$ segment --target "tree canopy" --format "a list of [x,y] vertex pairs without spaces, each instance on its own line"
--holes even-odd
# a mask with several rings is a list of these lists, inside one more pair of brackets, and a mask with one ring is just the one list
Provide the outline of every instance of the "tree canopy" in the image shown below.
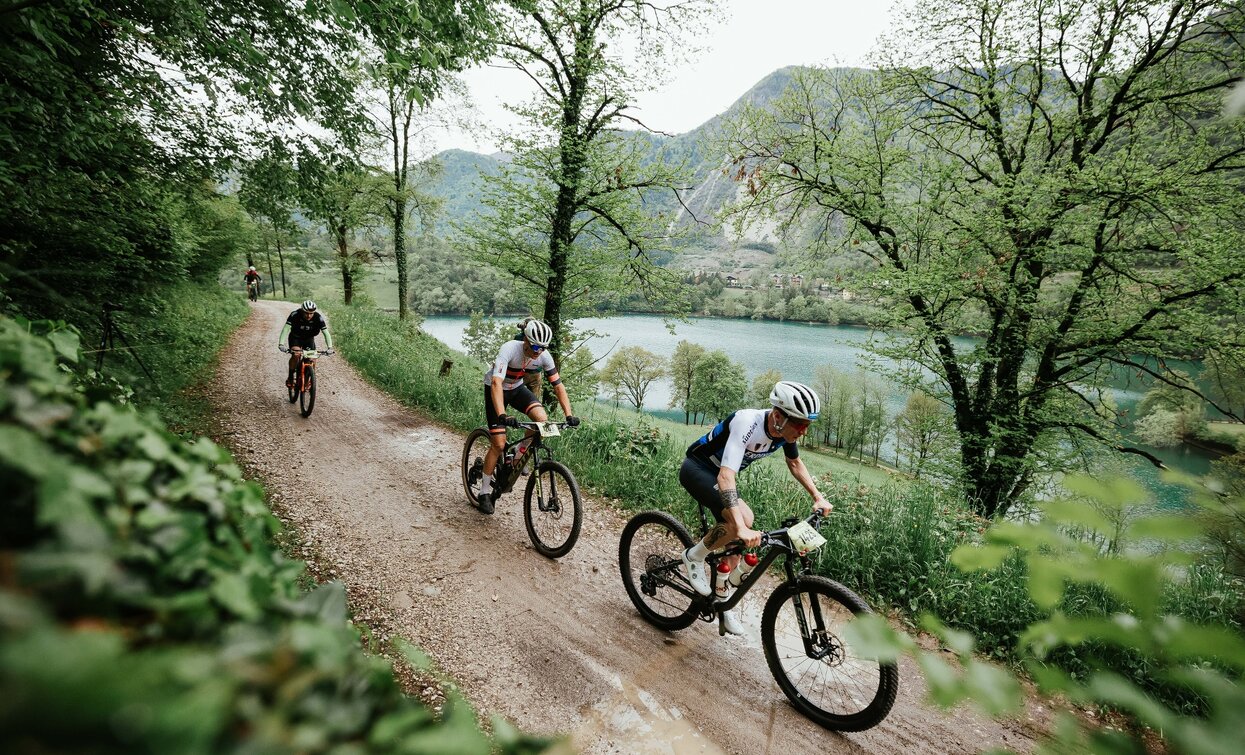
[[[961,451],[960,472],[969,496],[985,515],[1003,515],[1034,483],[1041,444],[1086,435],[1125,451],[1144,452],[1121,444],[1103,386],[1117,364],[1167,383],[1174,380],[1162,357],[1197,353],[1242,335],[1224,328],[1241,309],[1245,262],[1245,199],[1240,182],[1245,160],[1245,122],[1220,117],[1223,98],[1245,71],[1240,7],[1200,1],[1063,5],[1058,14],[1040,0],[921,0],[884,47],[879,71],[821,70],[803,74],[771,110],[748,109],[723,129],[720,143],[745,191],[733,214],[738,222],[765,215],[793,228],[815,226],[819,251],[863,254],[874,267],[862,284],[872,297],[891,303],[881,324],[899,335],[879,350],[906,363],[905,382],[949,398]],[[983,337],[968,344],[955,338],[967,321],[984,323]]]

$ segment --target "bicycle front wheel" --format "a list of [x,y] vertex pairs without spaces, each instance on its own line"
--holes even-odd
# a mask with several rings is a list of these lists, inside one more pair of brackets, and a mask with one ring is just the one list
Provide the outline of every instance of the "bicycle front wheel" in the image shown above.
[[308,417],[312,412],[315,404],[316,392],[316,378],[314,368],[307,367],[305,373],[305,382],[299,395],[299,399],[302,417]]
[[[629,597],[643,618],[658,628],[670,631],[679,630],[691,625],[699,615],[693,608],[692,587],[682,573],[682,553],[694,542],[685,527],[671,515],[660,511],[647,511],[634,516],[625,526],[620,539],[618,560],[622,578]],[[685,588],[686,594],[672,587],[676,584]]]
[[761,636],[768,665],[782,690],[801,713],[825,728],[838,731],[859,731],[873,727],[884,719],[893,705],[898,687],[897,665],[857,656],[842,638],[842,628],[856,615],[872,613],[864,601],[844,586],[823,577],[803,576],[794,584],[788,582],[778,587],[767,601],[762,618]]
[[469,504],[473,507],[477,506],[477,497],[481,480],[483,476],[484,458],[489,449],[491,442],[488,432],[483,428],[477,428],[467,435],[462,454],[462,476],[463,488]]
[[524,497],[524,515],[526,528],[535,550],[548,558],[558,558],[567,554],[574,546],[580,533],[582,522],[582,502],[577,482],[568,468],[559,462],[548,460],[535,465],[534,472],[529,478]]

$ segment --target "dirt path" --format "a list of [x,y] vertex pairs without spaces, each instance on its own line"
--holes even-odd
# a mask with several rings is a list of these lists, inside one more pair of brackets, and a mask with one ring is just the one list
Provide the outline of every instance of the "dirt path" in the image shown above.
[[[355,611],[371,625],[390,628],[426,651],[462,688],[483,714],[499,713],[529,732],[565,732],[582,751],[597,753],[959,753],[1002,747],[1023,751],[1033,748],[1032,731],[1025,721],[993,722],[962,710],[948,714],[922,705],[917,670],[901,668],[901,689],[893,712],[879,727],[859,734],[832,734],[810,723],[791,708],[770,675],[757,638],[719,638],[715,627],[699,623],[677,634],[665,634],[644,623],[629,602],[617,572],[616,551],[624,517],[600,500],[585,499],[585,529],[574,551],[556,563],[539,556],[528,545],[517,491],[502,499],[494,516],[485,517],[464,503],[458,468],[462,437],[405,408],[364,381],[339,355],[321,360],[318,404],[308,420],[284,399],[285,358],[275,350],[278,332],[293,304],[261,301],[225,351],[212,395],[221,415],[220,435],[248,468],[265,480],[281,513],[297,527],[329,573],[347,585]],[[754,633],[766,590],[758,590],[743,603]]]

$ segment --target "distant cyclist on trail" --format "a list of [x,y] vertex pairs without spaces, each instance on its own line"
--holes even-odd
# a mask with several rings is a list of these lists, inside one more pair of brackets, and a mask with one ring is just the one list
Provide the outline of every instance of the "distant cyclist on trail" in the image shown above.
[[552,328],[542,321],[532,319],[523,327],[523,340],[509,340],[502,345],[496,357],[484,376],[484,401],[491,446],[484,458],[483,472],[477,504],[482,513],[493,514],[496,498],[492,487],[497,463],[505,447],[507,427],[518,427],[518,421],[506,414],[506,406],[513,407],[538,422],[548,421],[547,412],[533,391],[524,382],[527,373],[544,373],[554,390],[568,425],[573,427],[579,425],[579,419],[573,415],[569,398],[551,354],[546,350],[552,338]]
[[[695,590],[706,597],[712,593],[712,586],[704,566],[709,553],[737,539],[750,548],[760,545],[761,533],[753,529],[754,513],[738,493],[735,476],[753,462],[782,449],[790,472],[812,497],[814,511],[827,515],[833,508],[818,489],[798,453],[797,441],[804,436],[811,422],[819,416],[820,400],[811,388],[797,382],[779,381],[770,394],[771,409],[741,409],[731,414],[688,447],[679,475],[680,484],[702,505],[712,512],[717,522],[702,539],[683,553],[685,574]],[[733,610],[723,612],[722,626],[731,634],[742,635],[744,630]],[[740,557],[736,555],[725,559],[733,571],[738,567]]]
[[258,288],[261,285],[262,277],[257,271],[254,266],[249,266],[247,270],[244,274],[244,282],[248,287],[253,284]]
[[[327,323],[319,311],[315,302],[311,300],[305,300],[300,308],[291,312],[279,336],[278,349],[285,351],[287,345],[290,350],[289,370],[286,383],[287,388],[294,388],[294,373],[298,366],[298,356],[292,351],[296,347],[315,350],[315,336],[323,333],[327,350],[331,351],[333,347]],[[282,342],[286,340],[288,335],[288,341],[284,347]]]

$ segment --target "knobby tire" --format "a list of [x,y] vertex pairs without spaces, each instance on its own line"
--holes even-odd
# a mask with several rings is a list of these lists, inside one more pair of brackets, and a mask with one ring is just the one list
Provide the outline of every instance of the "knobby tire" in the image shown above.
[[305,372],[306,376],[306,383],[299,395],[299,400],[302,417],[309,417],[314,408],[316,395],[316,383],[315,370],[311,367],[307,367]]
[[[668,513],[659,511],[647,511],[636,515],[626,524],[620,537],[618,561],[621,574],[628,595],[642,617],[652,625],[664,630],[673,631],[684,629],[697,620],[699,614],[693,607],[693,599],[664,585],[655,587],[655,595],[649,596],[643,593],[641,580],[651,565],[679,558],[684,550],[692,545],[693,541],[685,526]],[[632,564],[633,557],[639,557],[642,563]]]
[[475,508],[478,504],[476,497],[478,492],[484,457],[488,450],[491,443],[488,431],[483,428],[478,428],[469,433],[463,447],[461,468],[462,474],[463,489],[469,504]]
[[[533,546],[537,552],[549,558],[559,558],[567,554],[574,546],[580,533],[582,522],[582,501],[577,481],[566,466],[556,461],[547,460],[535,465],[527,484],[524,499],[524,513],[525,525]],[[544,532],[546,524],[554,526],[559,534],[570,526],[564,537],[558,534],[551,538]],[[539,505],[543,502],[547,508],[552,506],[554,511],[542,511]]]
[[[850,648],[841,642],[841,628],[854,616],[872,613],[866,603],[853,592],[836,582],[819,576],[801,576],[797,582],[781,584],[767,600],[762,617],[761,637],[767,663],[777,683],[798,711],[823,727],[837,731],[861,731],[875,726],[885,718],[893,706],[898,687],[897,665],[853,656]],[[824,622],[827,641],[842,651],[820,660],[809,657],[799,640],[795,607],[798,596],[803,615],[811,627],[813,620],[812,602],[817,601]],[[780,618],[783,622],[783,638],[775,637]]]

